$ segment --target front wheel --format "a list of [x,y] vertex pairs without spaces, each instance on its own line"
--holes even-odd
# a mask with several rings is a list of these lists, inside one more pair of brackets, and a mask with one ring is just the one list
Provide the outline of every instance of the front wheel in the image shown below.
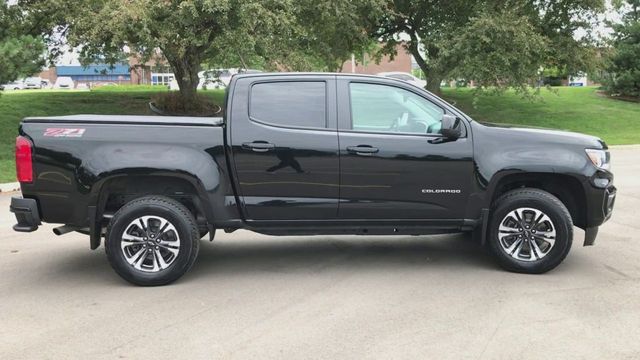
[[572,219],[567,209],[561,201],[550,193],[538,189],[524,188],[511,191],[503,195],[496,201],[492,211],[488,244],[501,266],[510,271],[534,274],[544,273],[558,266],[566,257],[571,247],[573,234]]
[[122,278],[136,285],[147,286],[165,285],[178,279],[192,267],[198,254],[200,234],[194,217],[185,206],[173,199],[161,196],[147,196],[132,201],[124,205],[112,218],[107,229],[105,249],[109,261],[112,267]]

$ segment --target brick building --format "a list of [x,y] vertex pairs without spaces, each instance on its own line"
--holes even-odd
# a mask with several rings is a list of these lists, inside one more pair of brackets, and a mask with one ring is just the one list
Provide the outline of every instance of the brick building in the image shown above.
[[344,63],[341,72],[348,73],[369,74],[374,75],[381,72],[403,72],[412,73],[412,56],[406,51],[402,45],[398,45],[396,49],[397,53],[393,60],[388,56],[384,56],[378,64],[376,61],[366,54],[363,58],[355,58]]

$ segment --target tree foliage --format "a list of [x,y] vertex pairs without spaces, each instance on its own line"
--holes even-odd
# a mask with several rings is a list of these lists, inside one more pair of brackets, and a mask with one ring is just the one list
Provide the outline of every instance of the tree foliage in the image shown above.
[[[588,33],[597,14],[604,11],[604,0],[561,0],[553,1],[517,0],[388,0],[386,15],[382,17],[381,26],[373,35],[386,43],[385,52],[393,52],[397,43],[403,43],[408,51],[413,55],[421,69],[427,74],[428,89],[438,93],[441,80],[451,77],[456,77],[475,80],[480,87],[493,87],[499,89],[510,87],[526,92],[529,84],[535,82],[541,67],[558,67],[570,73],[591,68],[594,52]],[[580,38],[575,35],[581,28],[587,35]],[[408,39],[403,39],[401,34],[406,34]]]
[[3,0],[0,4],[0,84],[15,80],[20,77],[30,75],[39,71],[44,63],[43,58],[45,51],[44,43],[40,37],[25,34],[22,27],[23,23],[22,14],[17,8],[10,6]]
[[158,50],[171,67],[185,99],[194,99],[199,80],[198,73],[204,64],[208,67],[249,67],[257,65],[267,69],[290,70],[336,70],[355,51],[373,41],[369,34],[381,14],[381,0],[355,0],[351,1],[331,0],[317,1],[309,0],[80,0],[71,2],[59,0],[20,0],[26,12],[32,14],[31,23],[47,23],[51,30],[47,38],[54,44],[61,37],[51,36],[57,32],[72,46],[79,49],[84,63],[99,62],[115,63],[127,56],[125,52],[138,55],[144,60],[151,58]]
[[614,25],[613,53],[610,57],[607,69],[608,76],[606,77],[605,82],[607,89],[610,93],[626,96],[640,97],[640,0],[629,0],[620,5],[627,10],[623,18],[623,23]]

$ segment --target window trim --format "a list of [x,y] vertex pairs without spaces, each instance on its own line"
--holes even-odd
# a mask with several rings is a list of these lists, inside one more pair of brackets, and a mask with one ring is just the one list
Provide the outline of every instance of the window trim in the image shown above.
[[[417,96],[443,110],[443,114],[451,114],[456,115],[446,108],[429,99],[415,91],[401,86],[397,86],[394,84],[383,83],[355,80],[347,80],[347,89],[349,109],[349,119],[350,129],[339,129],[339,132],[345,133],[368,134],[382,135],[397,136],[395,135],[404,136],[413,136],[433,138],[442,138],[442,134],[422,134],[418,133],[396,132],[372,131],[353,130],[353,111],[351,91],[351,84],[360,84],[391,87],[403,90],[412,93]],[[462,125],[465,121],[460,121],[461,126],[463,126],[463,132],[459,139],[466,138],[467,136],[467,130],[466,125]],[[396,81],[400,81],[402,80],[392,79]]]
[[[325,131],[330,131],[334,132],[337,130],[329,128],[329,100],[328,102],[329,94],[329,80],[325,79],[272,79],[268,80],[263,80],[255,81],[250,84],[248,100],[248,106],[247,111],[248,115],[248,119],[252,122],[266,126],[284,129],[297,129],[302,130]],[[306,83],[324,83],[324,105],[325,109],[324,118],[324,127],[293,126],[281,125],[283,124],[277,124],[255,118],[251,113],[251,109],[253,96],[253,87],[260,84],[283,83],[297,83],[303,82]]]

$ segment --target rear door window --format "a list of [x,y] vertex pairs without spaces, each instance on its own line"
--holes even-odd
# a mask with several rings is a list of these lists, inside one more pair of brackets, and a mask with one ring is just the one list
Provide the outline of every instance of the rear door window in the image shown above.
[[326,83],[322,81],[312,81],[306,82],[300,81],[290,82],[281,82],[259,83],[253,85],[251,90],[249,112],[251,120],[272,125],[286,127],[327,128],[326,109]]

